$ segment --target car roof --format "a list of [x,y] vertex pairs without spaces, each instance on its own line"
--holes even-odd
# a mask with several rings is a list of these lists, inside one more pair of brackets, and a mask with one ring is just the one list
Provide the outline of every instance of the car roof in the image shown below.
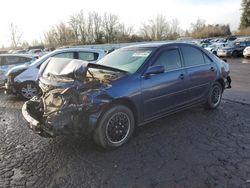
[[94,52],[99,53],[104,53],[104,50],[102,49],[98,49],[86,48],[82,48],[73,47],[69,48],[62,48],[54,50],[54,52],[65,52],[80,51]]
[[30,58],[35,57],[33,55],[29,54],[0,54],[0,57],[6,56],[19,57],[23,57]]
[[188,41],[166,41],[164,42],[152,42],[141,44],[128,46],[123,48],[123,49],[136,48],[156,48],[172,45],[185,45],[198,46],[196,45],[195,45],[192,43]]

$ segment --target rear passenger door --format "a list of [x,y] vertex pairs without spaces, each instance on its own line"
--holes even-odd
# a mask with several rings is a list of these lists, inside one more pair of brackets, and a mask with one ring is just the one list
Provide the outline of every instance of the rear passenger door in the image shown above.
[[185,66],[190,79],[189,86],[188,95],[190,103],[191,102],[195,102],[199,100],[201,100],[205,98],[207,94],[211,84],[215,80],[217,72],[217,67],[209,57],[202,51],[198,48],[193,46],[191,46],[186,45],[181,47],[181,49],[184,61]]

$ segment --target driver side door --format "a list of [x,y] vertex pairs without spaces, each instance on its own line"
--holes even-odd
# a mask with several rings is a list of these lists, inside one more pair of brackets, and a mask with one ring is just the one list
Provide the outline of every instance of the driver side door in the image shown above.
[[155,117],[160,116],[169,111],[173,110],[186,103],[188,98],[187,96],[188,80],[189,82],[188,76],[184,67],[183,66],[182,60],[180,55],[180,51],[178,47],[169,47],[160,51],[156,57],[151,64],[151,66],[160,65],[164,65],[165,72],[159,74],[143,76],[141,81],[142,89],[143,111],[145,121],[149,120]]

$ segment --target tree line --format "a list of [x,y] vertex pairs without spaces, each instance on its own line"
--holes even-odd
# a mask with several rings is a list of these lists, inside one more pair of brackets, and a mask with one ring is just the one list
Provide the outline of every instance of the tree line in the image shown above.
[[150,41],[170,40],[174,40],[180,37],[205,38],[214,37],[222,37],[231,35],[230,25],[226,24],[206,24],[206,20],[198,19],[193,24],[192,22],[189,30],[183,30],[180,25],[178,19],[173,19],[169,21],[164,15],[158,15],[153,18],[143,22],[137,31],[131,26],[127,26],[123,23],[122,23],[117,15],[110,13],[99,14],[98,12],[90,12],[85,15],[83,10],[70,16],[68,22],[61,22],[51,27],[48,31],[44,33],[44,37],[41,41],[35,40],[30,44],[25,41],[22,41],[22,36],[14,24],[10,24],[11,42],[11,48],[23,47],[24,48],[30,45],[40,45],[42,44],[48,47],[55,47],[74,45],[94,44],[111,43],[133,42]]
[[[192,22],[189,30],[183,31],[177,18],[170,21],[163,15],[159,15],[142,23],[137,32],[132,26],[127,26],[119,20],[117,15],[110,13],[99,14],[98,12],[90,12],[85,15],[82,9],[80,12],[70,16],[68,22],[61,22],[55,25],[46,32],[45,31],[43,39],[39,41],[37,40],[32,41],[31,44],[25,41],[22,41],[22,35],[18,30],[17,26],[12,23],[10,25],[10,32],[11,46],[12,48],[23,47],[28,47],[29,45],[40,45],[42,44],[49,47],[55,47],[71,45],[97,44],[108,43],[136,42],[147,41],[172,40],[176,39],[179,37],[205,38],[214,37],[224,37],[232,34],[229,25],[227,24],[206,24],[206,20],[198,19],[193,24]],[[242,0],[241,5],[241,12],[242,12],[238,30],[233,34],[238,35],[250,35],[250,0]]]
[[178,19],[174,19],[169,22],[166,17],[160,14],[153,18],[141,24],[139,30],[135,31],[133,27],[129,27],[120,21],[117,15],[110,13],[105,13],[102,15],[96,12],[91,12],[86,15],[81,11],[78,13],[70,16],[69,21],[66,23],[62,22],[54,26],[44,34],[44,44],[47,46],[54,47],[70,45],[91,44],[113,43],[130,42],[150,41],[169,40],[174,40],[181,36],[188,36],[196,38],[214,37],[221,36],[227,36],[231,34],[229,25],[223,25],[217,24],[213,25],[205,23],[205,20],[198,19],[196,22],[191,24],[191,31],[185,31],[181,29]]

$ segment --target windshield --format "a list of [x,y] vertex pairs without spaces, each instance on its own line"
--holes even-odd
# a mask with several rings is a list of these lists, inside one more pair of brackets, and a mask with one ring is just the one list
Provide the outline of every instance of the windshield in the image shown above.
[[139,68],[145,61],[146,59],[151,53],[153,49],[151,48],[139,48],[134,49],[123,49],[117,50],[109,54],[99,61],[96,63],[111,67],[123,70],[130,73],[135,73]]
[[236,47],[235,43],[233,42],[229,43],[228,44],[226,47],[228,47],[232,48]]

